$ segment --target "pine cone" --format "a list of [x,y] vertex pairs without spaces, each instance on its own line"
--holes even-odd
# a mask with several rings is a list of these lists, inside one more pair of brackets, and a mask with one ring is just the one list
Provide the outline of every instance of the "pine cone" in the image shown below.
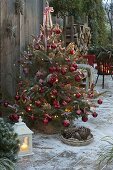
[[84,140],[88,139],[87,138],[90,134],[90,129],[84,127],[80,127],[79,129],[79,133],[82,139]]
[[67,129],[62,132],[63,137],[67,139],[72,138],[80,140],[79,141],[83,140],[87,140],[89,137],[90,135],[91,137],[91,133],[90,129],[83,127],[75,127]]
[[71,136],[75,139],[82,140],[80,134],[77,132],[76,132]]

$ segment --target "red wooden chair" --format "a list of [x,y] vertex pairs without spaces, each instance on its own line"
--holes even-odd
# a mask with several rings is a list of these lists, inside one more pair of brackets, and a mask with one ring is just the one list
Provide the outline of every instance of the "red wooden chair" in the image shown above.
[[96,70],[97,68],[97,75],[98,73],[97,78],[95,84],[96,85],[100,74],[101,75],[103,76],[102,84],[102,88],[104,88],[104,76],[107,75],[111,75],[113,81],[113,58],[112,60],[108,57],[107,59],[103,59],[99,60],[97,58],[97,65]]
[[84,55],[83,58],[87,59],[89,66],[90,64],[93,68],[94,66],[96,56],[94,55],[86,54],[88,55]]

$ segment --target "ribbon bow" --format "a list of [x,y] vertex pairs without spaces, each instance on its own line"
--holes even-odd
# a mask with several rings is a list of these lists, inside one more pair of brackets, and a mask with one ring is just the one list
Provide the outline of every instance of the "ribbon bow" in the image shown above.
[[46,26],[52,28],[53,24],[52,23],[51,12],[55,12],[54,11],[53,7],[49,7],[49,3],[47,1],[47,5],[44,10],[43,15],[44,13],[43,18],[43,26],[45,27]]

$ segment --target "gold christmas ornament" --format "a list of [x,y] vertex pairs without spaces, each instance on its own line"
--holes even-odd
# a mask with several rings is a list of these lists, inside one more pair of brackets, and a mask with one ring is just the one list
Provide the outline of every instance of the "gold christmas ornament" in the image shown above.
[[71,84],[66,84],[64,87],[65,90],[71,90]]
[[66,51],[69,51],[73,49],[74,51],[75,45],[74,43],[71,43],[67,46]]
[[65,110],[65,112],[72,112],[73,108],[72,106],[68,106]]
[[45,111],[46,109],[49,110],[51,109],[51,105],[48,103],[44,103],[43,108]]
[[49,52],[49,58],[54,58],[55,57],[55,53],[51,52],[50,54]]
[[38,85],[34,85],[31,89],[31,91],[35,92],[36,91],[38,90],[39,86]]

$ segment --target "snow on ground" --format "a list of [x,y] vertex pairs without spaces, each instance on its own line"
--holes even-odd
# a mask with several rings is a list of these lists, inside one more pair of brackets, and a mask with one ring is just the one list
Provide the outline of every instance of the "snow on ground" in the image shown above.
[[33,156],[25,157],[19,160],[17,165],[16,170],[113,170],[113,164],[109,165],[106,167],[104,164],[100,167],[97,166],[98,159],[100,151],[104,148],[105,148],[107,143],[104,141],[102,141],[103,137],[109,136],[112,137],[113,135],[113,82],[110,76],[105,76],[105,87],[103,91],[101,84],[102,82],[102,78],[100,75],[96,88],[96,90],[100,92],[107,90],[108,92],[102,96],[103,100],[103,104],[99,106],[96,110],[98,112],[98,116],[99,117],[95,118],[90,117],[88,122],[84,124],[81,120],[77,120],[74,122],[78,125],[80,125],[85,126],[90,128],[94,137],[94,141],[90,144],[86,146],[77,147],[73,146],[70,146],[62,143],[60,139],[60,135],[46,135],[38,133],[33,135],[33,150],[34,154]]

